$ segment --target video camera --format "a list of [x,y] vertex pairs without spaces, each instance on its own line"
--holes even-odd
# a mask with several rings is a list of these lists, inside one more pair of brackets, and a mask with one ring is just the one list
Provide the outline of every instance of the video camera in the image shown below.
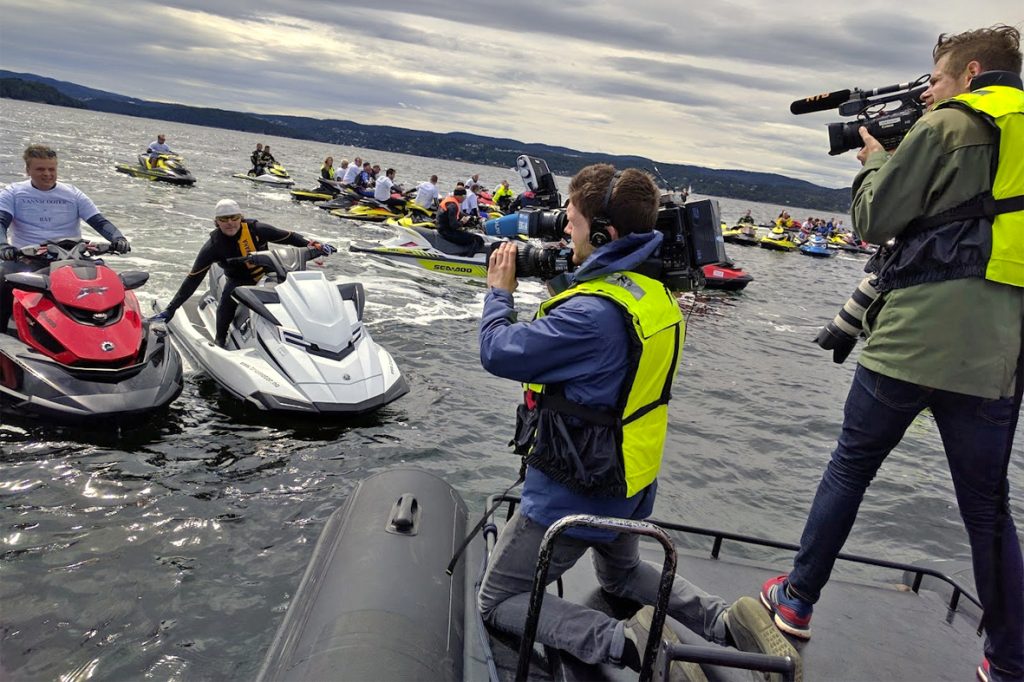
[[927,86],[930,75],[926,74],[912,82],[882,87],[873,90],[847,89],[816,95],[792,102],[790,108],[792,114],[798,115],[838,108],[841,116],[856,116],[856,121],[829,123],[828,129],[831,156],[864,146],[858,129],[863,127],[887,149],[894,149],[924,112],[926,106],[920,99]]
[[[655,228],[663,233],[664,238],[657,254],[639,269],[641,273],[661,281],[671,290],[682,291],[700,289],[704,283],[702,266],[726,260],[723,240],[721,234],[718,203],[711,200],[702,200],[680,205],[673,202],[670,195],[663,194]],[[523,236],[539,240],[556,241],[563,239],[567,220],[565,209],[531,209],[485,223],[485,228],[488,235],[511,237]],[[546,281],[575,270],[572,249],[561,245],[535,246],[524,242],[518,245],[516,264],[516,277],[536,277]],[[488,264],[490,254],[501,242],[492,245],[488,254]],[[513,222],[501,222],[512,217],[517,219]]]

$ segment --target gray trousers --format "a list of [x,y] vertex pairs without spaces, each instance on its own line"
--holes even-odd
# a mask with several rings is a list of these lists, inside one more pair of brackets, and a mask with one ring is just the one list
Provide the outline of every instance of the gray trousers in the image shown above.
[[[496,629],[517,635],[523,634],[539,548],[546,528],[528,519],[517,511],[500,534],[488,566],[478,597],[478,606],[485,621]],[[588,548],[592,548],[596,573],[601,586],[609,593],[644,604],[656,603],[661,571],[640,560],[637,535],[621,534],[611,543],[591,543],[562,535],[555,542],[548,574],[549,585],[572,567]],[[624,646],[624,623],[598,611],[546,593],[542,606],[536,637],[538,642],[567,652],[588,664],[609,663],[619,666]],[[726,629],[722,616],[728,605],[722,598],[708,594],[676,575],[667,614],[703,639],[681,637],[685,643],[712,642],[725,645]]]

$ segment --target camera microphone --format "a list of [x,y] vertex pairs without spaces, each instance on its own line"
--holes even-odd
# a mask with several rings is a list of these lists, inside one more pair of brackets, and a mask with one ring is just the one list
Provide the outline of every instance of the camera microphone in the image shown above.
[[828,110],[836,108],[850,99],[851,93],[850,88],[837,91],[816,95],[792,102],[790,106],[791,114],[798,115],[809,113]]

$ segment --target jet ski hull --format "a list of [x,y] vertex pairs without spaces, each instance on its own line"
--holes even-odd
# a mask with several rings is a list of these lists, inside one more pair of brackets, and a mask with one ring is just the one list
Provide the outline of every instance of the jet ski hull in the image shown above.
[[429,271],[475,278],[487,278],[487,269],[485,263],[485,254],[477,254],[468,257],[449,255],[437,251],[397,246],[350,244],[350,251],[355,252],[367,253],[396,262],[414,265]]
[[185,172],[180,174],[173,174],[161,169],[150,169],[135,165],[124,163],[117,163],[115,169],[119,172],[127,174],[134,177],[163,182],[180,186],[190,186],[195,184],[196,180],[194,176],[189,172]]
[[31,349],[20,340],[10,334],[0,334],[0,395],[5,409],[22,416],[35,416],[65,422],[79,422],[98,418],[107,419],[130,417],[164,408],[180,394],[183,385],[181,360],[162,331],[149,328],[145,354],[141,362],[126,368],[78,368],[64,365]]
[[265,174],[258,176],[254,176],[243,173],[235,173],[232,177],[248,180],[255,183],[264,184],[275,186],[290,187],[295,184],[293,180],[289,178],[283,178],[269,174]]

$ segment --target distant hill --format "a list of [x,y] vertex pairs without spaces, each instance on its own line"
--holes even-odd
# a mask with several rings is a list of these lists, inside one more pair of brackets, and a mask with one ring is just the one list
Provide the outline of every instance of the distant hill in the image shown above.
[[[483,136],[462,132],[440,133],[387,126],[367,125],[345,120],[325,120],[308,117],[257,114],[142,100],[37,75],[0,70],[0,80],[16,79],[27,85],[37,85],[69,98],[90,110],[337,144],[508,168],[516,155],[525,153],[544,158],[554,173],[568,177],[590,163],[607,162],[619,167],[632,166],[657,170],[663,182],[673,187],[691,186],[701,194],[842,212],[849,212],[851,190],[828,188],[777,174],[737,170],[722,170],[690,165],[659,163],[645,157],[602,154],[537,143],[524,143],[516,140]],[[24,96],[33,92],[18,85],[0,91],[0,96],[70,106],[76,105]]]
[[86,105],[79,100],[62,93],[53,87],[37,82],[32,82],[16,78],[6,78],[0,77],[0,97],[85,109]]

